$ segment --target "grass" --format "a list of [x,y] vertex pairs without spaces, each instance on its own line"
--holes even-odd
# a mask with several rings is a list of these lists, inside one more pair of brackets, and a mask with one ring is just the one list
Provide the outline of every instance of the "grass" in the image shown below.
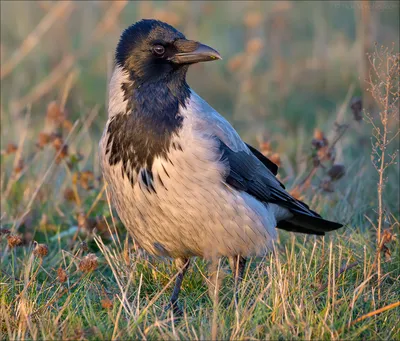
[[[400,309],[398,305],[400,288],[399,229],[399,169],[397,155],[380,176],[375,167],[383,150],[371,148],[371,138],[384,128],[389,135],[398,131],[396,106],[392,106],[385,128],[380,120],[384,112],[363,80],[370,69],[365,52],[374,52],[373,41],[386,46],[398,40],[399,17],[394,2],[383,2],[386,7],[360,6],[356,3],[292,2],[145,2],[124,3],[92,2],[1,2],[1,134],[0,339],[287,339],[400,339]],[[195,66],[189,73],[189,84],[232,122],[246,141],[255,145],[280,164],[279,176],[289,190],[327,218],[345,223],[344,228],[323,238],[280,232],[274,255],[249,261],[236,307],[233,298],[233,279],[226,261],[222,259],[220,273],[223,278],[218,307],[214,306],[207,289],[207,264],[199,258],[193,262],[184,280],[180,300],[186,313],[180,322],[174,321],[163,309],[168,302],[176,272],[170,261],[151,258],[136,247],[110,205],[98,165],[97,144],[106,119],[106,85],[116,41],[122,29],[140,17],[151,17],[166,20],[179,27],[188,37],[202,41],[218,49],[225,59],[221,62]],[[384,149],[387,161],[397,151],[399,140],[397,135]],[[332,166],[341,171],[332,175]],[[365,112],[356,106],[363,102]],[[394,78],[394,89],[398,88],[398,80]]]

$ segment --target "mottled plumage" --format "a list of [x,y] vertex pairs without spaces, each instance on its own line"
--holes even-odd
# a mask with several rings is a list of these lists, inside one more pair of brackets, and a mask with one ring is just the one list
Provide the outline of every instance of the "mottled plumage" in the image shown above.
[[[186,72],[190,64],[220,58],[216,51],[202,44],[188,40],[171,26],[154,20],[144,20],[128,28],[122,35],[117,48],[115,68],[110,82],[108,120],[100,144],[100,157],[103,173],[110,190],[113,202],[123,223],[139,244],[151,254],[178,259],[183,272],[188,266],[186,260],[193,256],[208,258],[227,256],[233,261],[238,255],[239,272],[243,270],[246,257],[263,255],[270,250],[276,235],[276,227],[297,232],[320,234],[339,228],[340,224],[324,220],[306,205],[290,196],[276,177],[278,167],[254,148],[244,143],[231,125],[186,84]],[[174,292],[179,293],[180,279]],[[177,294],[171,299],[175,305]]]

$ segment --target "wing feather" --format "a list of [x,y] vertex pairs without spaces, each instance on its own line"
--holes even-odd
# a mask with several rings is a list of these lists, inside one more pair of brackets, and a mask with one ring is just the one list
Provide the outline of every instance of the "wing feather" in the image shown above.
[[304,203],[292,197],[285,189],[284,185],[276,178],[278,167],[255,148],[244,143],[234,128],[217,112],[206,102],[194,92],[192,91],[189,111],[192,118],[193,129],[216,140],[221,156],[221,161],[227,165],[227,170],[224,181],[237,190],[246,192],[265,204],[273,203],[288,210],[293,214],[293,218],[278,222],[278,228],[290,231],[323,235],[327,231],[338,229],[343,225],[322,219],[320,215],[313,211]]
[[285,230],[310,234],[324,235],[326,232],[338,229],[343,226],[341,224],[325,220],[317,213],[313,211],[304,203],[294,198],[285,190],[283,186],[266,166],[253,155],[242,152],[234,152],[221,141],[219,142],[221,153],[221,160],[227,164],[229,168],[225,181],[230,185],[238,190],[247,192],[265,204],[273,203],[281,207],[285,208],[292,213],[293,217],[278,222],[277,227]]
[[264,165],[265,166],[275,175],[277,175],[278,171],[278,166],[273,162],[265,156],[259,151],[257,149],[246,143],[246,144],[249,149]]

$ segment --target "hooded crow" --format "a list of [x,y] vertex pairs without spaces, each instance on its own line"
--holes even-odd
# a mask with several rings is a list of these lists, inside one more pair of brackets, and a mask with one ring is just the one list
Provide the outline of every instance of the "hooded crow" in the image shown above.
[[155,20],[142,20],[127,28],[122,34],[115,53],[115,65],[109,87],[108,119],[100,143],[100,163],[115,207],[124,225],[141,247],[151,254],[175,259],[179,272],[170,303],[175,309],[184,274],[189,264],[190,257],[197,256],[209,259],[228,257],[236,278],[242,278],[246,258],[250,256],[261,256],[270,251],[277,235],[276,228],[308,234],[323,235],[327,232],[341,228],[341,224],[325,220],[304,203],[292,197],[285,189],[284,185],[276,178],[278,167],[257,150],[244,142],[232,126],[205,101],[190,88],[186,81],[186,75],[190,64],[221,59],[220,54],[212,48],[195,41],[187,40],[183,34],[168,24]]

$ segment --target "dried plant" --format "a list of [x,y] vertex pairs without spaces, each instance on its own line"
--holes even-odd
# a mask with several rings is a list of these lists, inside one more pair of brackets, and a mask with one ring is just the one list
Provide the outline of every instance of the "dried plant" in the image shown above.
[[21,237],[17,235],[13,234],[9,234],[7,237],[7,241],[8,245],[11,249],[17,247],[17,246],[21,246],[23,243],[23,241]]
[[66,201],[71,202],[77,202],[74,190],[69,187],[67,187],[64,191],[63,196]]
[[66,271],[60,266],[57,270],[57,280],[61,283],[65,283],[67,281],[68,277]]
[[21,174],[25,167],[25,163],[23,158],[20,158],[17,162],[14,168],[15,175],[16,174]]
[[36,242],[34,242],[35,246],[34,251],[33,249],[33,254],[37,257],[42,258],[47,256],[49,251],[49,249],[47,245],[45,244],[40,244]]
[[399,119],[399,68],[400,54],[394,52],[394,46],[390,49],[386,47],[379,48],[375,45],[375,51],[367,56],[370,63],[370,73],[367,81],[368,87],[367,91],[371,94],[378,107],[379,113],[376,115],[370,113],[366,115],[366,119],[372,126],[372,163],[377,172],[379,177],[377,185],[378,213],[377,222],[377,253],[378,298],[381,299],[381,293],[380,284],[382,276],[380,253],[384,244],[384,234],[382,237],[383,226],[386,216],[384,198],[384,190],[388,180],[387,176],[388,168],[397,164],[398,154],[398,150],[395,146],[400,132],[398,125]]
[[331,142],[329,141],[325,134],[319,128],[315,129],[313,138],[311,142],[312,148],[310,157],[312,166],[311,169],[301,182],[293,189],[297,192],[302,192],[311,186],[312,181],[319,170],[322,172],[322,176],[318,186],[321,189],[326,192],[335,192],[334,182],[335,182],[344,177],[346,173],[346,169],[345,165],[336,162],[336,153],[335,146],[337,143],[344,135],[349,126],[348,124],[344,124],[340,125],[335,122],[335,135]]
[[79,270],[84,273],[88,273],[92,272],[97,269],[98,265],[98,258],[95,254],[91,253],[83,257],[79,264]]
[[350,105],[353,115],[354,119],[357,121],[361,121],[363,117],[362,114],[363,107],[362,106],[362,101],[360,97],[354,97],[351,101]]
[[2,154],[8,155],[13,154],[18,150],[18,148],[15,144],[11,143],[7,144],[6,148],[3,152],[2,150]]
[[38,142],[35,144],[41,149],[45,146],[51,142],[51,135],[47,133],[43,132],[40,132],[38,138]]
[[112,309],[113,305],[113,301],[108,297],[106,295],[101,301],[101,305],[104,309],[108,310]]

